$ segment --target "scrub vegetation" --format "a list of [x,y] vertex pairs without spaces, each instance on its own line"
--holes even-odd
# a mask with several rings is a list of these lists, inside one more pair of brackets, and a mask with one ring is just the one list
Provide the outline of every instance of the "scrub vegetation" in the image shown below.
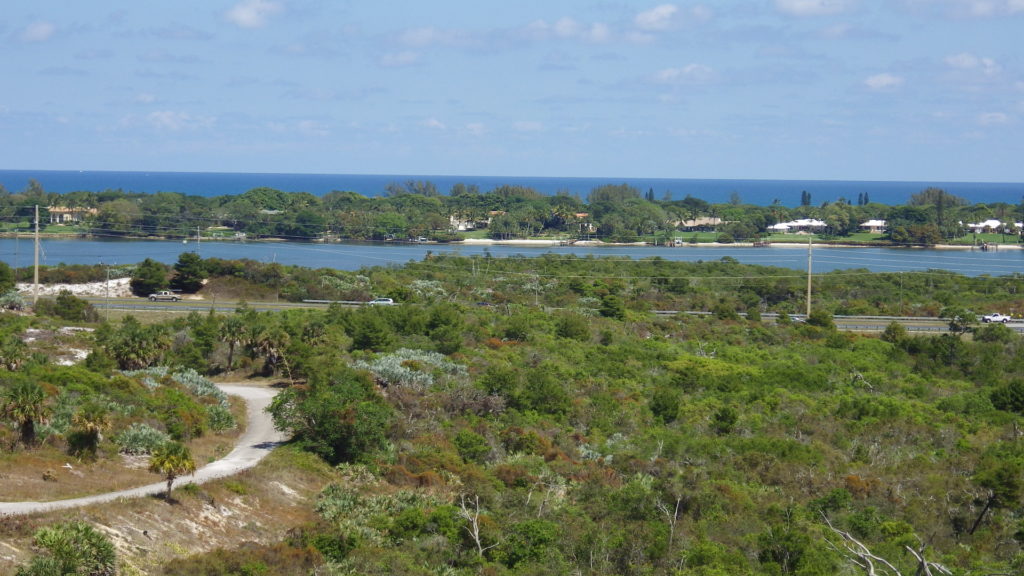
[[[292,436],[291,452],[333,468],[332,482],[306,503],[311,517],[274,544],[245,544],[174,559],[154,574],[524,574],[820,575],[865,573],[866,558],[890,573],[1012,574],[1024,569],[1024,443],[1020,440],[1024,397],[1024,343],[1009,326],[977,324],[973,311],[993,306],[1020,311],[1021,277],[969,278],[939,271],[915,274],[829,274],[815,278],[815,312],[802,323],[788,319],[802,305],[804,277],[793,271],[742,265],[730,260],[700,263],[560,257],[492,259],[434,256],[403,267],[341,272],[242,262],[202,261],[205,276],[275,287],[283,295],[345,300],[373,295],[393,297],[398,305],[258,312],[242,304],[234,314],[206,313],[145,325],[132,318],[97,325],[88,359],[80,366],[59,368],[27,350],[0,375],[4,406],[3,448],[12,459],[64,441],[96,459],[112,457],[116,441],[133,453],[215,432],[225,411],[204,378],[220,375],[269,377],[282,388],[270,409],[277,425]],[[944,316],[950,332],[919,336],[894,323],[883,334],[861,335],[836,330],[833,314],[907,312]],[[4,333],[18,337],[39,317],[0,315]],[[698,310],[707,314],[652,314],[656,310]],[[108,422],[97,419],[94,406],[107,406]],[[240,496],[249,488],[236,480],[229,489]],[[22,381],[45,382],[41,395]]]

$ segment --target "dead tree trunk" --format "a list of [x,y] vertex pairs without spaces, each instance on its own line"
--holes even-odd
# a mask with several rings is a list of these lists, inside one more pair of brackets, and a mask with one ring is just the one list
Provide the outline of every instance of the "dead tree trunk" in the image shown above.
[[973,535],[977,529],[980,525],[983,519],[986,514],[991,508],[995,501],[995,497],[994,492],[990,491],[989,496],[984,507],[969,531],[969,535]]
[[477,549],[479,557],[482,557],[485,551],[498,545],[494,544],[487,546],[483,546],[480,531],[480,524],[479,519],[480,515],[479,496],[474,496],[473,505],[472,509],[468,507],[465,495],[460,495],[460,505],[459,516],[467,521],[466,529],[474,543]]

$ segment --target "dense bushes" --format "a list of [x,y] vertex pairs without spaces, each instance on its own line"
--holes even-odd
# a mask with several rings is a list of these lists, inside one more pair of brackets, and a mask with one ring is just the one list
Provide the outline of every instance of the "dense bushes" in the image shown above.
[[374,391],[371,381],[357,374],[350,373],[335,374],[330,381],[314,381],[302,386],[293,386],[278,394],[269,409],[278,428],[289,432],[300,445],[333,463],[358,460],[370,455],[384,446],[391,417],[391,407]]
[[35,310],[37,314],[42,315],[53,316],[69,322],[94,322],[99,319],[99,315],[93,306],[87,301],[73,295],[70,291],[62,290],[54,299],[42,298],[36,303]]
[[[1024,553],[1018,539],[1021,457],[1015,439],[1024,407],[1024,352],[1020,337],[997,327],[963,335],[915,336],[893,326],[878,336],[838,332],[826,305],[808,323],[753,321],[735,310],[787,305],[792,285],[758,269],[728,261],[688,264],[547,258],[488,262],[487,281],[475,284],[471,259],[437,256],[431,262],[354,277],[320,274],[374,291],[384,285],[409,297],[400,306],[259,313],[243,306],[233,315],[197,314],[160,327],[131,321],[98,330],[95,357],[137,366],[174,360],[214,372],[229,366],[274,377],[283,388],[271,407],[275,422],[298,445],[338,467],[339,480],[318,498],[319,521],[296,530],[279,553],[330,564],[337,572],[367,574],[421,573],[754,574],[832,574],[853,570],[826,522],[853,535],[908,574],[917,569],[904,547],[928,539],[927,555],[961,573],[1012,571]],[[108,380],[80,367],[43,380],[85,396],[102,394],[121,403],[133,393],[146,398],[119,430],[140,422],[182,438],[216,428],[225,406],[198,372],[156,370]],[[905,300],[926,300],[939,289],[947,300],[981,283],[939,273]],[[712,314],[659,316],[643,313],[652,305],[696,302]],[[440,295],[487,296],[487,307],[439,301]],[[191,561],[226,570],[243,570],[217,553]],[[152,435],[140,427],[121,444],[142,451]],[[825,275],[826,301],[850,288]],[[69,421],[75,410],[57,406],[51,422]],[[890,303],[861,284],[878,310]]]

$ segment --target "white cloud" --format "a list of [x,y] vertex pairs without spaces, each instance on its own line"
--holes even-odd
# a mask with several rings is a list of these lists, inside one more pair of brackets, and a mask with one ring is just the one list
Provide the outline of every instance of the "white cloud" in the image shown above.
[[714,14],[713,10],[709,7],[702,5],[697,5],[691,9],[691,15],[696,21],[705,22],[713,18]]
[[269,18],[283,11],[281,4],[270,0],[245,0],[237,4],[225,13],[225,18],[230,22],[241,28],[260,28],[266,25]]
[[978,120],[979,124],[986,126],[1007,124],[1010,120],[1010,118],[1006,113],[992,112],[979,114]]
[[825,38],[836,39],[847,37],[851,31],[851,26],[848,24],[838,24],[826,28],[821,31],[821,36]]
[[151,93],[142,92],[144,93],[138,93],[135,97],[135,101],[139,103],[146,104],[153,103],[157,101],[157,96]]
[[581,30],[581,25],[571,18],[566,17],[558,20],[553,26],[553,30],[556,35],[565,38],[569,38],[577,36]]
[[606,42],[610,39],[611,33],[609,28],[607,25],[600,23],[594,23],[587,32],[586,38],[592,42],[601,43]]
[[883,73],[871,76],[864,80],[865,85],[872,90],[883,90],[895,88],[903,84],[904,80],[902,77],[887,73]]
[[209,117],[198,117],[185,112],[164,110],[152,112],[146,116],[146,122],[158,130],[174,131],[191,130],[209,127],[214,123],[214,119]]
[[611,30],[608,25],[601,23],[584,24],[568,17],[563,17],[552,24],[544,20],[538,20],[530,23],[526,28],[526,32],[532,37],[540,39],[552,36],[563,39],[578,39],[596,43],[605,43],[611,38]]
[[713,69],[707,66],[700,64],[692,63],[685,66],[677,68],[669,68],[658,71],[654,77],[656,82],[664,84],[703,84],[711,81],[715,78],[715,73]]
[[481,136],[487,133],[486,126],[482,123],[470,123],[465,126],[465,131],[474,136]]
[[678,9],[674,4],[663,4],[649,10],[639,13],[635,18],[635,25],[642,30],[664,30],[671,26],[673,18]]
[[1001,66],[991,58],[979,57],[970,53],[961,53],[956,55],[948,56],[945,60],[946,64],[954,69],[964,70],[979,71],[988,76],[992,76],[998,74],[1001,70]]
[[380,60],[380,64],[385,67],[405,67],[414,65],[418,63],[420,59],[420,57],[418,53],[411,51],[401,51],[403,52],[391,53],[383,55]]
[[541,122],[533,121],[519,121],[514,123],[514,129],[519,132],[539,132],[544,131],[545,127]]
[[984,17],[988,17],[995,14],[997,8],[996,3],[986,0],[973,0],[965,3],[969,13],[973,16]]
[[1024,0],[955,0],[955,4],[959,5],[961,10],[966,12],[972,16],[981,17],[988,17],[997,16],[1003,14],[1013,14],[1019,12],[1024,12]]
[[433,27],[422,27],[404,31],[401,36],[401,41],[407,45],[420,46],[428,46],[436,43],[443,42],[444,34]]
[[52,23],[44,21],[40,21],[31,24],[23,30],[20,36],[21,40],[25,42],[42,42],[51,38],[55,32],[55,27]]
[[1024,0],[903,0],[913,5],[934,6],[948,10],[954,16],[984,18],[996,17],[1003,15],[1024,12]]
[[298,135],[305,138],[321,138],[329,136],[331,133],[328,127],[318,122],[311,120],[300,120],[295,122],[268,122],[264,125],[273,132],[285,135]]
[[302,135],[313,137],[328,137],[331,133],[328,127],[320,123],[310,120],[303,120],[298,122],[297,129]]
[[479,46],[489,40],[494,41],[493,36],[483,40],[474,33],[466,30],[437,28],[432,26],[423,26],[425,27],[412,28],[404,30],[397,36],[398,42],[406,46],[417,48],[422,48],[438,46],[460,48]]
[[446,130],[447,128],[445,124],[435,118],[429,118],[421,122],[423,126],[428,128],[440,130]]
[[852,0],[775,0],[775,4],[777,9],[785,13],[797,16],[812,16],[834,14],[846,11],[852,3]]

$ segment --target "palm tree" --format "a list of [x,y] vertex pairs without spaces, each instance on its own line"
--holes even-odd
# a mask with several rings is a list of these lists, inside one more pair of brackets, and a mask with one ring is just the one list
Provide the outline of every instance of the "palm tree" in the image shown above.
[[49,407],[45,404],[46,396],[44,390],[37,382],[26,380],[15,383],[5,392],[2,399],[2,412],[4,417],[12,419],[17,422],[20,430],[21,440],[26,446],[32,446],[35,442],[35,425],[44,419],[49,412]]
[[283,328],[277,324],[266,326],[256,334],[253,343],[254,351],[263,355],[266,365],[270,366],[275,372],[279,363],[283,366],[285,373],[289,380],[293,380],[289,363],[285,354],[285,350],[290,344],[290,334]]
[[90,400],[82,405],[72,417],[72,423],[81,434],[86,448],[90,453],[95,454],[102,433],[111,427],[110,416],[106,407],[94,400]]
[[228,343],[228,348],[227,371],[232,371],[235,348],[244,341],[248,336],[248,326],[244,318],[240,314],[236,314],[225,317],[219,328],[219,337],[221,341]]
[[179,442],[168,441],[154,449],[150,458],[149,467],[150,471],[164,476],[167,481],[167,490],[164,498],[169,502],[171,498],[172,483],[179,475],[192,474],[196,471],[196,464],[187,446]]
[[13,334],[9,334],[0,339],[0,366],[9,371],[15,371],[22,365],[29,356],[28,347],[19,337]]
[[35,543],[38,548],[45,550],[47,554],[35,557],[28,566],[21,569],[17,574],[29,576],[39,574],[87,574],[91,576],[112,576],[116,574],[117,558],[115,548],[107,536],[87,523],[76,521],[71,521],[41,528],[35,534]]

